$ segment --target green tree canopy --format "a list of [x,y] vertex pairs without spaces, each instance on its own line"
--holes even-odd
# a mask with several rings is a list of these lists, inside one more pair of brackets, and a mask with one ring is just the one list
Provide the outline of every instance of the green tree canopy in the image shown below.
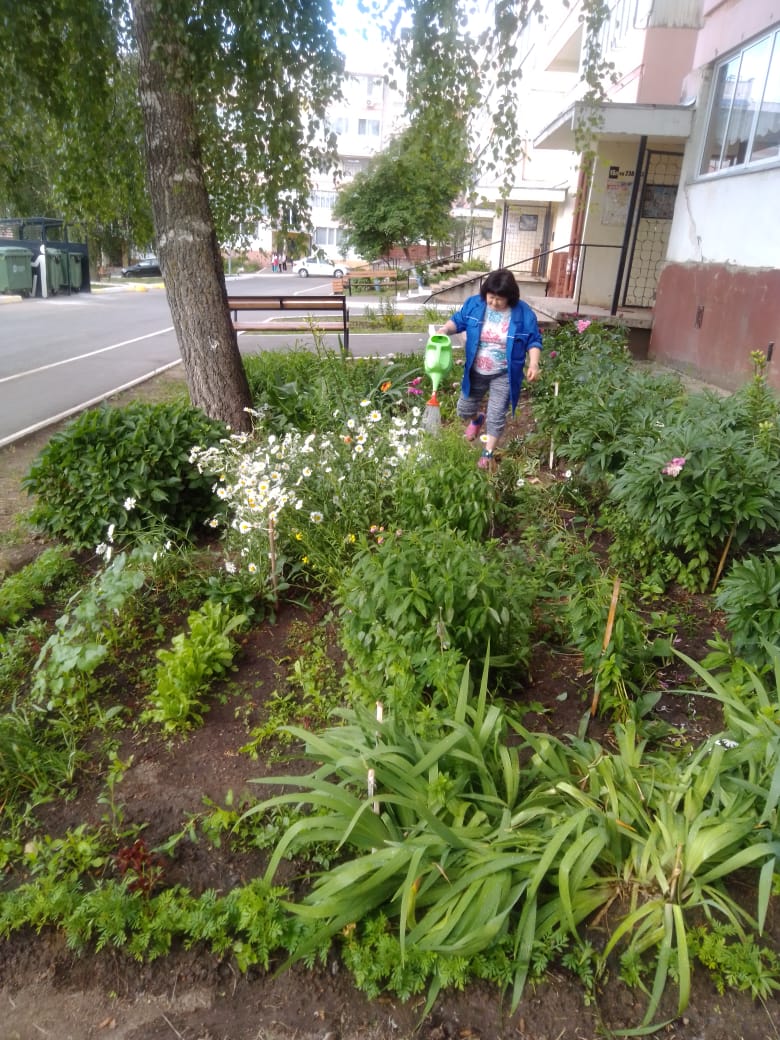
[[470,166],[463,122],[458,126],[452,120],[446,128],[422,118],[393,140],[387,150],[374,158],[366,171],[360,173],[340,191],[333,213],[346,229],[349,242],[360,255],[372,260],[388,254],[392,246],[399,245],[406,249],[417,241],[436,242],[448,237],[452,229],[451,207],[468,182]]

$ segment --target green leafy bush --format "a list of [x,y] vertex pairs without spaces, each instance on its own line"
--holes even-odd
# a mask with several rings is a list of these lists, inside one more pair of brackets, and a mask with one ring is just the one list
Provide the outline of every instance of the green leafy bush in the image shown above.
[[245,357],[244,365],[258,422],[264,429],[277,435],[293,430],[305,433],[326,431],[334,426],[334,418],[345,420],[355,412],[355,404],[362,399],[368,401],[372,407],[385,408],[388,402],[395,404],[411,400],[406,392],[410,381],[422,372],[421,362],[412,358],[393,359],[358,358],[326,349],[320,341],[314,353],[306,349],[296,349],[283,353],[268,351]]
[[687,589],[704,590],[711,578],[718,558],[728,542],[743,545],[749,537],[780,526],[780,460],[767,455],[749,430],[736,427],[728,404],[695,419],[689,418],[665,428],[656,445],[629,458],[612,486],[609,497],[619,503],[629,520],[645,533],[649,545],[666,554],[665,565],[675,564],[674,578]]
[[152,705],[142,716],[143,721],[150,720],[160,724],[167,733],[185,730],[201,722],[205,707],[203,695],[212,681],[224,675],[231,667],[236,647],[231,634],[245,623],[246,615],[233,615],[223,605],[208,601],[198,611],[191,613],[188,619],[189,633],[178,633],[173,639],[172,649],[159,650],[155,689],[150,698]]
[[596,481],[616,472],[634,452],[655,441],[672,413],[686,399],[679,378],[635,369],[625,345],[625,331],[591,323],[579,334],[574,324],[544,336],[543,380],[529,385],[533,396],[534,410],[541,432],[552,440],[557,456],[577,465],[584,479]]
[[45,603],[47,593],[75,571],[76,565],[69,552],[64,547],[52,547],[43,551],[35,560],[4,580],[0,586],[0,626],[12,625],[17,623],[36,607],[41,606]]
[[766,659],[765,644],[776,638],[780,628],[780,547],[776,547],[764,556],[750,555],[741,561],[734,563],[721,582],[715,600],[716,606],[726,614],[727,626],[735,651],[753,663],[764,663]]
[[425,438],[399,465],[389,512],[393,518],[388,526],[405,530],[418,527],[441,526],[459,531],[467,538],[479,541],[487,534],[494,510],[493,488],[475,464],[474,450],[464,439],[459,428],[442,429],[438,436]]
[[120,553],[72,600],[69,610],[57,619],[56,629],[43,646],[35,666],[32,695],[38,706],[63,713],[71,723],[80,717],[86,717],[94,705],[92,696],[101,684],[95,673],[110,651],[121,640],[123,612],[146,582],[145,560],[142,553],[137,550],[131,554]]
[[50,534],[78,546],[98,545],[107,530],[113,523],[118,534],[143,531],[155,524],[185,532],[197,526],[215,511],[210,480],[189,463],[189,451],[196,445],[212,445],[227,433],[224,425],[205,417],[199,410],[180,403],[149,405],[138,401],[121,408],[107,406],[85,412],[47,442],[24,481],[27,491],[37,497],[30,519]]
[[341,642],[348,655],[355,687],[363,690],[369,699],[376,697],[377,690],[386,689],[392,711],[415,714],[426,689],[445,699],[453,695],[465,660],[483,658],[489,645],[497,656],[507,654],[513,664],[525,661],[529,655],[530,605],[534,596],[534,584],[524,576],[521,561],[496,542],[479,543],[467,540],[458,532],[438,527],[427,527],[386,536],[380,543],[366,548],[358,557],[339,588],[336,599],[341,609]]

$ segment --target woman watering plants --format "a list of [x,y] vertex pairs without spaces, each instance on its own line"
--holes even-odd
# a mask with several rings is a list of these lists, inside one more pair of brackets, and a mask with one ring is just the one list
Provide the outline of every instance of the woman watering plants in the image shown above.
[[[523,380],[525,363],[528,357],[528,381],[535,381],[539,376],[542,341],[535,315],[529,306],[520,299],[517,283],[511,271],[501,268],[490,273],[484,280],[479,294],[468,298],[464,303],[437,331],[442,335],[466,332],[464,371],[457,411],[459,418],[468,420],[465,435],[468,440],[474,440],[485,427],[485,447],[478,462],[479,468],[491,469],[494,450],[505,428],[508,408],[515,412]],[[485,412],[480,410],[486,395],[488,400]]]

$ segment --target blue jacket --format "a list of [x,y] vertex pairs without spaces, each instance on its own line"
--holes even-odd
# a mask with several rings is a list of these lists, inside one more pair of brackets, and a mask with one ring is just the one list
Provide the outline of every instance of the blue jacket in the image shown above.
[[[507,360],[510,385],[510,400],[513,414],[517,404],[523,380],[526,354],[529,347],[542,348],[542,339],[533,310],[521,299],[512,309],[507,339]],[[457,331],[466,333],[464,373],[462,383],[462,393],[468,397],[470,392],[470,372],[476,356],[482,326],[487,305],[480,294],[467,298],[460,310],[451,315],[450,320],[457,326]]]

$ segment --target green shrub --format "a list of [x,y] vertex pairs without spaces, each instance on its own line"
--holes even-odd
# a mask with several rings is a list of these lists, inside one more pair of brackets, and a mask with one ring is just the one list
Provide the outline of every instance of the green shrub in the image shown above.
[[321,432],[332,428],[335,420],[344,420],[355,411],[356,402],[367,399],[373,407],[384,409],[389,402],[409,401],[406,391],[410,380],[422,372],[421,362],[412,358],[391,359],[353,358],[347,354],[326,349],[320,342],[315,352],[305,349],[295,349],[282,353],[268,351],[246,357],[244,363],[254,408],[258,414],[259,423],[266,430],[277,435],[293,430],[304,433]]
[[398,467],[392,506],[393,521],[390,526],[404,530],[417,527],[442,526],[459,531],[468,538],[478,541],[484,537],[489,528],[494,508],[494,498],[491,484],[475,464],[474,449],[464,440],[459,427],[441,429],[439,436],[424,438]]
[[765,643],[776,638],[780,628],[780,546],[776,546],[768,555],[760,556],[750,555],[740,562],[734,563],[722,580],[715,599],[716,606],[725,613],[729,632],[736,652],[752,663],[762,663],[766,661]]
[[216,509],[209,477],[201,474],[189,462],[189,451],[197,444],[214,444],[227,433],[224,425],[209,419],[196,409],[180,403],[151,405],[139,401],[122,408],[107,406],[85,412],[50,440],[38,456],[23,484],[37,499],[30,519],[50,534],[78,546],[97,545],[113,523],[118,534],[143,531],[154,525],[186,532],[203,522]]
[[142,715],[144,721],[150,720],[161,724],[166,733],[185,730],[196,724],[200,724],[206,707],[202,697],[212,682],[225,675],[231,666],[236,646],[231,634],[245,623],[246,615],[233,615],[222,605],[207,601],[199,611],[191,613],[188,619],[189,634],[181,633],[174,635],[172,649],[159,650],[155,689],[151,696],[152,707]]
[[728,403],[719,409],[710,409],[705,416],[690,417],[664,428],[657,444],[631,457],[612,485],[610,497],[619,504],[630,521],[644,532],[648,544],[664,555],[664,568],[674,567],[674,579],[687,589],[704,590],[712,577],[719,556],[730,541],[739,547],[751,536],[780,526],[780,461],[766,454],[749,430],[736,427]]
[[341,609],[341,642],[349,657],[354,687],[370,700],[383,688],[398,714],[414,714],[419,708],[424,691],[445,702],[454,695],[465,660],[482,658],[489,645],[497,656],[507,654],[513,664],[527,659],[533,584],[526,579],[510,553],[496,542],[479,543],[466,540],[460,533],[445,528],[429,527],[389,535],[378,544],[362,551],[339,588],[336,599]]
[[53,547],[45,550],[33,561],[14,574],[6,578],[0,586],[0,626],[14,625],[24,618],[30,611],[46,602],[46,593],[76,571],[75,563],[68,551],[62,547]]

